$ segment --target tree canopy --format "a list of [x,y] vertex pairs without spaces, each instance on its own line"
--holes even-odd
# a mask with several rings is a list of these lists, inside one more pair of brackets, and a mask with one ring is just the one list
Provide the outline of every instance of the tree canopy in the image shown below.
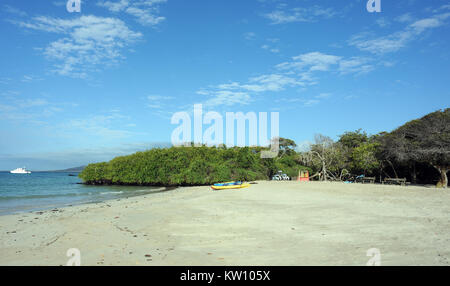
[[117,157],[108,162],[90,164],[78,175],[86,184],[150,185],[163,185],[167,186],[186,185],[207,185],[219,182],[234,180],[250,181],[268,179],[279,170],[284,170],[290,176],[295,176],[299,169],[305,168],[293,160],[292,156],[284,156],[281,160],[271,159],[261,159],[258,148],[240,147],[229,148],[203,147],[177,147],[157,149],[153,149],[143,152],[138,152],[132,155]]
[[402,163],[418,162],[430,164],[440,173],[441,177],[440,182],[445,188],[448,184],[447,173],[450,169],[450,107],[444,110],[431,113],[419,119],[410,121],[388,134],[381,138],[383,153],[385,157],[396,161]]
[[450,109],[447,108],[406,123],[389,133],[385,131],[375,135],[369,135],[361,129],[343,133],[336,142],[326,135],[316,134],[314,143],[310,145],[309,151],[296,152],[297,143],[287,138],[279,138],[279,152],[275,158],[261,158],[260,154],[266,148],[260,147],[183,147],[159,148],[115,158],[109,162],[90,164],[79,174],[84,182],[90,184],[170,185],[201,185],[233,180],[247,180],[270,179],[278,170],[282,170],[291,177],[297,176],[299,170],[306,169],[318,180],[344,180],[361,175],[384,177],[409,177],[415,184],[417,175],[425,182],[432,182],[437,170],[440,175],[438,184],[445,188],[448,184],[447,173],[450,169]]

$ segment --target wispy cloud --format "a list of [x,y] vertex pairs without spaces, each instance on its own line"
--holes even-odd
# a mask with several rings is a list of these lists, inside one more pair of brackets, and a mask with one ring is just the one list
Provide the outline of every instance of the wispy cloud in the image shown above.
[[323,72],[337,72],[343,75],[346,74],[360,74],[372,71],[375,67],[370,62],[370,58],[356,57],[346,58],[339,56],[327,54],[319,52],[311,52],[292,57],[292,61],[284,62],[276,66],[278,69],[288,71],[294,72],[294,71],[298,72],[302,75],[304,80],[308,79],[312,82],[313,73],[318,71]]
[[412,15],[410,14],[412,13],[406,13],[404,14],[403,14],[395,18],[395,21],[402,23],[408,23],[413,21],[414,19]]
[[315,106],[319,104],[325,100],[331,97],[333,95],[330,93],[321,93],[317,95],[310,98],[302,97],[284,98],[276,100],[276,102],[283,102],[284,104],[288,103],[288,105],[293,105],[291,104],[299,103],[303,106],[306,107],[310,107]]
[[22,79],[21,78],[21,82],[29,83],[32,82],[39,81],[43,80],[43,79],[37,76],[31,75],[24,75]]
[[65,122],[60,125],[61,134],[80,134],[80,132],[83,134],[107,140],[126,138],[135,135],[135,133],[128,130],[127,126],[130,124],[130,118],[121,114],[119,110],[112,110],[103,114],[97,114],[77,119],[71,119]]
[[54,71],[58,74],[73,77],[85,78],[89,72],[97,70],[102,66],[109,66],[117,63],[124,58],[122,52],[124,48],[142,37],[141,33],[132,31],[123,21],[115,18],[108,18],[89,15],[71,19],[62,19],[43,16],[36,17],[27,22],[23,21],[16,21],[15,23],[24,28],[60,34],[64,36],[51,43],[43,49],[43,54],[49,59],[56,62]]
[[265,44],[261,46],[262,49],[270,51],[272,53],[278,53],[281,51],[277,48],[271,47],[270,45],[266,44]]
[[67,5],[67,1],[61,0],[59,1],[54,1],[51,3],[55,6],[60,7],[65,6]]
[[330,93],[320,93],[320,94],[316,96],[316,98],[321,99],[323,99],[331,97],[333,95]]
[[154,26],[160,23],[165,20],[165,17],[159,15],[159,5],[163,3],[167,2],[167,0],[137,0],[133,1],[125,0],[121,0],[117,1],[103,1],[97,2],[98,6],[104,7],[111,11],[115,13],[124,12],[135,17],[138,22],[143,25],[148,26]]
[[[354,36],[349,40],[349,44],[361,50],[380,55],[395,52],[407,46],[406,45],[415,40],[426,31],[446,24],[445,20],[450,17],[450,13],[445,13],[441,14],[436,14],[430,17],[414,21],[405,27],[403,30],[384,36],[373,38],[371,33],[361,33]],[[407,13],[399,18],[399,21],[404,22],[408,22],[412,19]]]
[[299,7],[288,9],[282,4],[278,9],[270,13],[264,14],[264,17],[270,20],[272,24],[283,24],[297,22],[315,22],[321,19],[327,19],[331,18],[337,14],[332,8],[324,8],[320,6],[316,5],[311,7]]
[[383,17],[376,19],[376,24],[380,27],[382,28],[387,27],[390,25],[390,21],[387,19]]
[[3,5],[3,10],[8,13],[16,15],[20,17],[24,17],[27,16],[27,13],[23,11],[9,5]]
[[450,4],[445,4],[433,10],[434,13],[442,12],[444,10],[450,10]]
[[8,77],[4,77],[0,78],[0,84],[6,84],[4,85],[11,83],[12,79]]
[[375,69],[374,65],[370,64],[370,59],[362,57],[350,57],[352,58],[345,59],[341,59],[339,63],[339,72],[342,74],[348,74],[352,73],[357,74],[364,74],[374,70]]
[[114,1],[102,1],[97,3],[98,5],[99,6],[104,7],[108,9],[112,12],[120,12],[124,10],[130,5],[130,1],[126,0],[119,0],[119,1],[112,2]]
[[319,52],[311,52],[292,57],[293,61],[284,63],[277,65],[278,68],[283,69],[303,69],[307,68],[310,71],[328,71],[332,65],[336,65],[341,59],[341,57],[333,55],[326,54]]
[[222,106],[232,106],[237,104],[246,105],[251,102],[251,97],[248,92],[239,91],[225,90],[216,90],[210,92],[210,98],[206,100],[203,104],[205,108],[210,108]]
[[287,87],[291,87],[305,84],[302,81],[292,76],[287,75],[282,73],[274,73],[272,74],[266,74],[259,76],[250,78],[246,83],[242,83],[234,82],[225,84],[221,84],[215,87],[217,90],[224,91],[241,91],[258,93],[269,92],[274,92],[283,90]]
[[304,106],[308,106],[307,107],[316,105],[320,103],[320,100],[316,99],[306,99],[308,100],[304,100],[303,103]]
[[[370,62],[369,58],[356,57],[346,58],[339,56],[327,54],[319,52],[311,52],[292,57],[290,61],[284,62],[279,64],[274,67],[277,72],[249,78],[246,82],[231,82],[200,89],[197,94],[208,97],[204,104],[206,107],[225,106],[230,106],[238,104],[246,105],[254,100],[253,95],[269,92],[279,92],[289,88],[306,87],[318,84],[316,73],[321,72],[331,72],[339,75],[354,74],[358,75],[367,73],[371,71],[375,68]],[[307,103],[304,99],[302,102],[308,106],[319,103],[321,99],[331,95],[323,93]]]
[[28,98],[20,97],[18,92],[8,92],[2,102],[0,109],[0,118],[4,120],[9,120],[18,122],[22,120],[33,123],[44,123],[44,120],[58,113],[62,113],[67,106],[77,106],[74,104],[54,101],[50,101],[48,98],[42,97],[34,97]]
[[243,33],[245,34],[243,35],[246,40],[254,40],[256,38],[256,34],[253,32],[245,32],[247,33]]
[[166,102],[170,100],[174,99],[174,97],[170,96],[150,95],[148,96],[147,97],[148,102],[147,107],[148,107],[152,109],[161,109],[165,108],[167,104]]

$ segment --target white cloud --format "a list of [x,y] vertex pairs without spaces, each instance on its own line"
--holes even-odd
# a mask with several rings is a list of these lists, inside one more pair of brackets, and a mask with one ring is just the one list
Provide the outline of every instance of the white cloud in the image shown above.
[[155,101],[168,100],[173,99],[175,98],[171,96],[167,96],[153,95],[149,95],[148,97],[147,95],[147,99],[151,101]]
[[[282,63],[275,66],[277,72],[253,77],[249,78],[246,82],[233,82],[221,84],[207,88],[200,89],[197,94],[209,97],[208,98],[205,105],[209,107],[223,105],[228,106],[238,104],[247,104],[254,100],[252,96],[258,94],[269,92],[279,92],[288,88],[305,87],[317,84],[318,80],[314,77],[317,72],[330,72],[341,75],[352,74],[358,75],[370,72],[375,68],[371,63],[370,59],[366,58],[358,57],[345,58],[338,56],[326,54],[319,52],[311,52],[292,57],[291,61]],[[305,106],[311,106],[319,103],[322,100],[332,95],[328,93],[321,93],[311,100],[299,99]]]
[[254,40],[256,38],[256,34],[253,32],[246,32],[248,33],[244,33],[244,35],[243,35],[246,40]]
[[16,108],[14,106],[5,104],[0,104],[0,115],[4,115],[1,113],[5,113],[10,112],[16,110]]
[[3,77],[1,78],[0,79],[0,84],[7,84],[11,83],[12,79],[7,77]]
[[124,22],[118,19],[84,15],[80,17],[66,20],[62,19],[42,16],[33,18],[31,22],[15,22],[20,26],[25,28],[55,33],[63,35],[63,37],[51,43],[45,48],[43,53],[47,58],[56,62],[54,71],[61,75],[84,78],[88,72],[96,70],[101,66],[107,66],[115,64],[120,60],[124,58],[122,51],[126,46],[134,42],[142,37],[141,33],[130,30]]
[[297,56],[293,57],[294,62],[294,66],[299,67],[309,66],[309,71],[328,71],[331,65],[335,65],[340,61],[341,57],[337,56],[324,54],[319,52],[312,52],[310,53],[304,54]]
[[324,8],[316,5],[314,6],[305,8],[301,7],[293,8],[289,10],[284,10],[284,6],[280,6],[279,9],[272,12],[264,15],[268,19],[271,21],[271,24],[281,24],[297,22],[314,22],[320,19],[327,19],[332,17],[336,15],[336,14],[332,8]]
[[28,108],[38,106],[44,106],[49,105],[49,102],[45,99],[41,98],[37,98],[35,99],[19,100],[18,102],[18,106],[21,108]]
[[21,81],[24,82],[28,83],[31,82],[36,81],[40,81],[43,79],[41,78],[36,76],[30,75],[24,75]]
[[342,59],[339,63],[339,70],[341,74],[350,74],[348,73],[362,74],[367,73],[373,70],[374,70],[374,66],[368,63],[371,61],[367,58],[357,57],[351,57],[353,58],[346,59]]
[[245,92],[239,91],[222,90],[218,90],[213,92],[211,97],[203,103],[205,108],[211,108],[221,106],[232,106],[238,104],[242,105],[246,105],[251,102],[251,98],[249,94]]
[[441,26],[443,24],[441,20],[437,18],[429,18],[425,19],[419,20],[410,25],[410,27],[414,29],[418,34],[422,33],[423,31],[427,29],[434,28]]
[[208,91],[204,90],[203,90],[196,91],[196,94],[201,95],[209,95],[210,93]]
[[[304,53],[293,57],[288,61],[283,62],[274,66],[275,72],[252,77],[243,82],[235,81],[199,89],[196,94],[206,96],[206,106],[210,107],[214,107],[222,105],[227,106],[242,104],[247,104],[255,100],[255,96],[265,93],[270,92],[276,93],[291,88],[296,88],[295,92],[303,91],[309,86],[315,85],[319,83],[318,75],[325,72],[343,76],[348,74],[357,75],[366,74],[374,70],[376,66],[392,66],[392,63],[384,62],[376,65],[371,58],[357,56],[349,57],[345,57],[319,52],[314,52]],[[314,106],[333,95],[330,93],[321,93],[309,99],[297,98],[290,98],[285,102],[298,102],[306,106]],[[260,46],[264,49],[270,49],[270,43]],[[271,43],[276,43],[279,39],[274,39]]]
[[104,7],[108,9],[112,12],[120,12],[127,8],[130,3],[128,0],[121,0],[119,1],[113,2],[109,1],[99,2],[98,5],[102,7]]
[[271,92],[280,91],[287,87],[292,87],[304,84],[296,78],[281,74],[266,74],[268,75],[263,75],[256,77],[250,78],[249,83],[247,84],[241,85],[242,88],[249,91],[258,92],[265,92],[269,91]]
[[58,7],[66,6],[67,2],[68,1],[62,0],[60,1],[53,1],[53,5],[57,6]]
[[390,21],[383,17],[380,18],[379,17],[376,21],[376,23],[379,27],[383,28],[386,27],[390,25]]
[[412,17],[411,13],[406,13],[404,14],[403,14],[395,18],[396,21],[401,23],[405,23],[412,22],[413,20],[413,15]]
[[146,106],[147,108],[151,109],[151,113],[160,117],[165,118],[170,118],[173,105],[174,104],[169,101],[176,99],[175,97],[171,96],[152,95],[148,95],[146,98],[147,101]]
[[315,97],[318,99],[323,99],[331,97],[333,95],[330,93],[321,93]]
[[262,49],[267,50],[273,53],[278,53],[281,51],[277,48],[274,48],[266,44],[265,44],[261,46]]
[[241,90],[241,91],[258,93],[267,92],[274,92],[283,90],[287,87],[292,87],[297,86],[305,84],[298,79],[284,74],[279,73],[277,74],[267,74],[255,77],[250,78],[247,82],[242,84],[237,82],[233,82],[231,83],[218,85],[216,88],[219,90]]
[[278,102],[289,103],[289,105],[293,104],[294,103],[299,103],[306,107],[309,107],[317,105],[324,99],[328,98],[331,94],[324,94],[326,93],[313,97],[315,98],[286,98],[279,100],[276,101]]
[[350,45],[354,46],[363,51],[367,51],[376,54],[381,54],[398,51],[400,49],[406,46],[406,43],[410,41],[412,37],[412,33],[406,31],[404,32],[398,32],[384,37],[380,37],[375,39],[368,39],[368,34],[359,34],[352,37],[349,42]]
[[355,57],[346,58],[339,56],[321,53],[322,52],[311,52],[292,57],[292,61],[280,63],[275,67],[288,73],[298,72],[301,77],[302,81],[311,84],[317,83],[313,76],[315,72],[337,72],[342,75],[349,74],[360,74],[367,73],[373,70],[375,68],[371,63],[371,58]]
[[63,112],[65,107],[74,105],[69,103],[50,101],[46,98],[40,97],[25,98],[14,92],[13,96],[8,96],[3,99],[0,108],[0,119],[15,121],[20,121],[24,120],[28,123],[42,123],[44,119],[52,116],[58,113]]
[[[372,38],[372,35],[368,33],[362,33],[354,36],[349,40],[349,44],[363,51],[367,51],[379,55],[398,51],[414,40],[426,31],[439,27],[445,24],[445,20],[450,17],[450,13],[445,13],[443,14],[434,15],[428,18],[421,19],[413,22],[400,31],[382,37]],[[401,21],[406,22],[410,20],[406,16],[403,15]]]
[[281,74],[267,74],[256,77],[252,77],[245,83],[231,82],[233,83],[221,84],[208,89],[202,89],[196,93],[199,94],[208,96],[208,98],[204,103],[205,107],[230,106],[238,104],[244,105],[248,104],[253,100],[250,94],[269,92],[275,92],[280,91],[290,86],[291,87],[303,84],[298,79]]
[[315,99],[309,99],[304,101],[304,106],[311,106],[316,105],[321,102],[319,101],[321,100]]
[[135,17],[138,22],[143,25],[148,26],[154,26],[160,23],[165,20],[166,17],[158,16],[159,12],[159,6],[157,5],[167,2],[167,0],[139,0],[135,1],[123,0],[117,1],[101,1],[97,3],[98,6],[105,7],[110,11],[115,13],[124,12]]
[[439,12],[443,10],[450,10],[450,4],[445,4],[440,7],[434,10],[433,12]]
[[156,16],[148,12],[148,10],[135,7],[128,7],[126,11],[127,13],[132,15],[135,16],[142,25],[148,25],[153,26],[151,25],[156,25],[165,20],[165,17],[160,16]]
[[[123,115],[119,112],[115,112],[111,111],[111,112],[103,114],[99,114],[85,117],[80,119],[72,119],[65,122],[60,125],[62,135],[63,133],[70,134],[82,132],[83,134],[87,134],[90,136],[100,137],[104,139],[119,139],[129,137],[135,133],[128,131],[126,127],[131,123],[125,121],[129,120],[129,117]],[[122,128],[118,127],[122,126]]]
[[152,109],[162,109],[166,107],[165,101],[171,100],[176,98],[169,96],[151,95],[147,96],[148,103],[147,106]]

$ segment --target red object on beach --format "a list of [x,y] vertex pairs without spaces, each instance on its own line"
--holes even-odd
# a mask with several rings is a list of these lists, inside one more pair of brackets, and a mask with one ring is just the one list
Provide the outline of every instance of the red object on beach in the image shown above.
[[297,181],[302,182],[308,182],[310,181],[309,176],[309,171],[305,170],[307,171],[299,171],[299,176],[297,177]]

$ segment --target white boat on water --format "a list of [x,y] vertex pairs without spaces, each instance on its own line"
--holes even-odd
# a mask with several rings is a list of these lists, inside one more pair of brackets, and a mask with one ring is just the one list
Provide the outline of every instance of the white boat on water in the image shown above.
[[23,167],[25,168],[18,168],[14,170],[10,171],[10,173],[17,174],[29,174],[32,172],[25,169],[27,168]]

